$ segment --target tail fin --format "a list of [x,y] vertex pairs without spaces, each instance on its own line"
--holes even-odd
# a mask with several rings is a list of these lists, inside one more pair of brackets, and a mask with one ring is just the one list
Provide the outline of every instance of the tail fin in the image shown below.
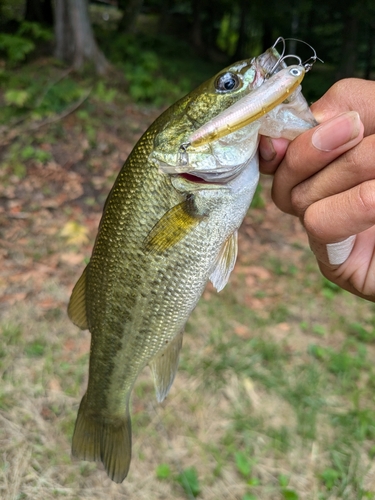
[[72,441],[72,455],[77,458],[89,461],[101,461],[109,477],[116,483],[120,483],[127,477],[131,459],[131,422],[128,410],[123,420],[113,422],[96,419],[86,413],[85,402],[86,396],[84,396],[79,409]]

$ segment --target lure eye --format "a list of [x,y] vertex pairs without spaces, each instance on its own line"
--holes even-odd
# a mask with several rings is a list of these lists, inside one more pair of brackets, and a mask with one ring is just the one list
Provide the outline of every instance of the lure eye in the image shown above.
[[240,80],[239,78],[236,74],[228,72],[218,76],[218,77],[215,82],[215,87],[218,92],[223,93],[232,91],[237,89],[240,85]]
[[290,73],[292,76],[297,77],[301,75],[301,70],[297,68],[292,68],[290,71]]

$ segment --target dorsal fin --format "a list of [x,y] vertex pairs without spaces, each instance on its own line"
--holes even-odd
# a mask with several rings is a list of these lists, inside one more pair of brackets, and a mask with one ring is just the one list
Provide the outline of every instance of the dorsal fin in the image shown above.
[[181,349],[183,337],[183,332],[182,332],[172,339],[164,350],[149,362],[149,365],[153,375],[156,393],[157,401],[162,402],[168,394],[174,380],[178,366],[179,358],[179,354]]
[[74,287],[70,299],[68,307],[68,315],[72,322],[77,326],[83,330],[88,328],[88,325],[86,311],[86,280],[87,266],[81,276]]
[[225,242],[220,252],[216,262],[215,267],[213,271],[210,276],[210,279],[213,285],[217,290],[219,292],[224,288],[228,281],[231,273],[233,269],[237,258],[238,246],[237,242],[238,238],[238,232],[236,229],[229,238]]
[[154,226],[144,241],[144,247],[147,252],[152,253],[161,253],[175,245],[180,241],[199,224],[203,217],[194,211],[194,202],[192,198],[190,198],[168,210],[164,215]]

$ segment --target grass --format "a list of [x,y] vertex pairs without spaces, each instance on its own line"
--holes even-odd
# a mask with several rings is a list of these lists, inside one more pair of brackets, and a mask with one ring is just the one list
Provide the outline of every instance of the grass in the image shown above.
[[[46,280],[35,297],[2,312],[0,341],[0,438],[3,452],[0,459],[0,492],[4,499],[27,498],[101,498],[104,494],[112,498],[241,499],[315,499],[320,500],[373,498],[375,419],[373,396],[375,373],[373,365],[374,345],[371,323],[374,315],[374,306],[337,290],[329,299],[323,294],[325,283],[316,271],[309,271],[310,288],[304,286],[305,248],[290,249],[281,260],[286,270],[293,264],[295,271],[279,274],[279,266],[274,264],[278,252],[269,247],[269,255],[263,259],[265,268],[275,279],[259,282],[257,287],[249,288],[250,276],[243,276],[241,258],[230,285],[218,295],[210,287],[189,321],[178,377],[167,401],[158,407],[155,401],[150,375],[146,369],[135,387],[133,399],[134,450],[130,476],[122,486],[111,484],[96,464],[70,461],[70,442],[79,401],[86,384],[89,334],[75,330],[56,303],[67,303],[69,287],[57,279]],[[56,304],[45,311],[38,303],[47,295]],[[247,269],[264,264],[256,259]],[[256,309],[248,307],[253,299]],[[261,308],[255,300],[264,302]],[[244,260],[253,258],[244,254]]]
[[[88,258],[100,216],[101,205],[122,162],[141,133],[157,113],[132,105],[121,90],[98,86],[81,107],[62,120],[9,141],[2,154],[0,213],[2,267],[0,271],[0,498],[6,500],[67,499],[156,500],[161,498],[216,500],[346,500],[375,498],[375,407],[374,402],[375,306],[338,289],[320,276],[299,222],[281,213],[269,201],[270,179],[266,180],[240,231],[238,262],[227,287],[218,295],[209,285],[187,325],[179,371],[169,397],[161,406],[156,403],[151,377],[147,368],[139,377],[132,397],[133,457],[129,478],[121,485],[112,484],[99,465],[70,460],[70,443],[79,403],[87,383],[89,332],[81,332],[69,322],[65,311],[71,289]],[[81,94],[73,78],[64,90],[75,98]],[[27,86],[30,97],[36,99],[37,91]],[[19,106],[18,112],[29,113],[28,108]]]

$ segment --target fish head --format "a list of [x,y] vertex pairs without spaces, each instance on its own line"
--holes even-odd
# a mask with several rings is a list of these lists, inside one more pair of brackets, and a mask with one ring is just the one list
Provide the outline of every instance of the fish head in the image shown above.
[[236,176],[253,157],[256,152],[258,144],[258,131],[261,124],[253,123],[223,138],[198,147],[184,147],[193,132],[246,95],[250,93],[262,84],[265,78],[269,64],[264,67],[258,57],[237,62],[225,68],[175,104],[162,115],[162,127],[154,136],[154,147],[149,160],[158,166],[161,171],[168,174],[190,173],[207,181],[226,182]]

